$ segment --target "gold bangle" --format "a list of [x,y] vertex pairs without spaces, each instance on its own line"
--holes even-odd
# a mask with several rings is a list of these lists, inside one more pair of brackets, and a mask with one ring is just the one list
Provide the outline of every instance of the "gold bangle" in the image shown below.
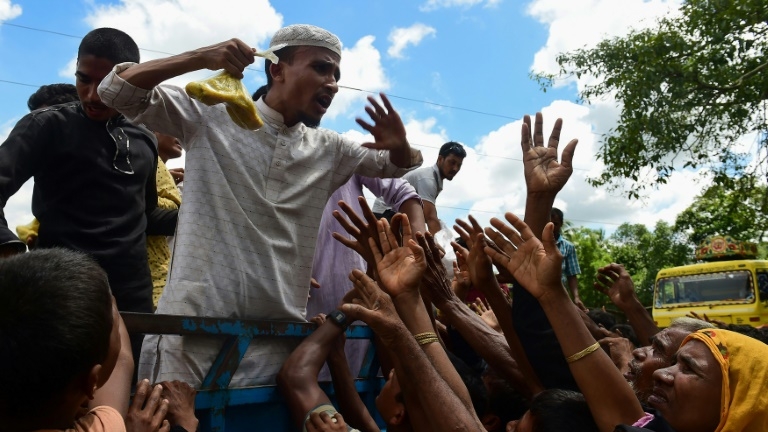
[[439,342],[439,339],[436,337],[428,337],[430,338],[425,338],[418,340],[417,339],[418,344],[422,346],[432,343]]
[[594,344],[589,346],[581,351],[578,352],[572,355],[567,357],[566,360],[568,363],[572,363],[581,359],[594,352],[600,348],[600,344],[596,341]]
[[425,333],[421,333],[413,335],[416,340],[419,341],[424,339],[433,338],[437,338],[437,335],[433,332],[423,332]]

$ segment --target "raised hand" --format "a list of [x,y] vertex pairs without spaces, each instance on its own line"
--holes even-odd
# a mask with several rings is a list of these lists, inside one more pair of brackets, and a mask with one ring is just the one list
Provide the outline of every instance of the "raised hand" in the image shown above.
[[362,217],[355,212],[346,202],[342,201],[338,202],[339,207],[344,211],[349,219],[349,221],[339,212],[335,210],[332,214],[349,235],[353,236],[354,240],[335,232],[332,234],[333,238],[362,256],[369,266],[369,270],[374,270],[376,265],[369,242],[369,238],[378,243],[379,238],[377,227],[377,220],[367,203],[364,197],[360,196],[358,200],[362,210]]
[[562,256],[556,245],[553,232],[553,225],[549,222],[545,228],[542,237],[543,242],[538,240],[524,221],[511,213],[506,213],[505,217],[514,229],[497,218],[491,219],[491,223],[498,231],[486,227],[486,233],[505,253],[500,253],[493,248],[485,247],[485,252],[497,265],[505,267],[522,286],[536,298],[540,300],[544,297],[550,295],[567,295],[560,280]]
[[423,278],[423,286],[428,292],[424,293],[438,306],[444,302],[451,300],[455,295],[447,278],[447,274],[442,264],[440,256],[440,251],[430,233],[423,234],[417,231],[416,238],[425,255],[425,259],[427,266]]
[[457,244],[452,246],[460,251],[467,263],[471,281],[474,286],[482,291],[488,286],[488,281],[495,278],[493,271],[493,263],[483,250],[487,245],[483,230],[475,219],[470,215],[468,216],[470,223],[457,219],[454,229],[466,243],[470,251],[468,251]]
[[455,295],[463,302],[471,289],[472,285],[467,264],[461,251],[462,248],[456,243],[453,241],[451,245],[457,244],[454,248],[456,259],[453,263],[453,278],[451,283],[451,287]]
[[480,317],[483,321],[487,325],[498,332],[502,333],[501,327],[492,308],[484,301],[479,297],[474,300],[471,306]]
[[422,277],[427,265],[425,259],[424,252],[412,238],[410,224],[406,214],[399,214],[394,217],[402,217],[403,237],[407,239],[407,246],[400,246],[387,221],[383,219],[377,222],[377,229],[379,233],[379,245],[373,239],[369,239],[369,244],[375,260],[381,288],[393,297],[397,297],[402,294],[410,292],[417,293]]
[[364,147],[383,150],[397,150],[405,147],[409,147],[406,137],[406,130],[399,115],[385,95],[382,92],[380,95],[383,105],[382,107],[374,97],[370,96],[367,98],[370,105],[365,108],[373,123],[373,125],[358,117],[356,121],[361,127],[373,135],[375,142],[362,144]]
[[521,143],[524,166],[524,172],[527,188],[529,194],[557,194],[567,182],[573,171],[572,162],[574,153],[578,140],[571,140],[563,150],[561,162],[558,162],[558,149],[562,124],[562,119],[557,119],[549,139],[547,148],[543,144],[543,118],[541,113],[536,113],[532,137],[531,134],[531,119],[529,115],[524,116],[521,132]]
[[354,283],[354,290],[343,297],[346,301],[341,307],[342,311],[353,321],[360,320],[369,325],[386,346],[394,342],[403,334],[408,332],[396,311],[390,296],[386,293],[369,277],[357,268],[350,273],[349,278]]
[[623,311],[634,303],[639,301],[636,295],[633,282],[629,274],[621,264],[613,263],[598,269],[597,281],[593,285],[596,290],[608,296],[613,303]]

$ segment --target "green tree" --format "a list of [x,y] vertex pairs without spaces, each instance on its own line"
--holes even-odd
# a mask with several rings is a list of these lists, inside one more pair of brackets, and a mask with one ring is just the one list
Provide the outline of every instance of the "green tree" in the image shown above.
[[761,242],[768,228],[768,187],[759,184],[752,175],[733,180],[737,190],[729,190],[720,185],[713,185],[696,197],[693,203],[676,218],[675,227],[677,231],[687,233],[693,245],[697,245],[706,238],[715,235],[729,235],[739,240]]
[[575,245],[576,251],[581,273],[578,277],[580,296],[585,305],[592,308],[613,305],[608,298],[602,294],[594,290],[593,285],[596,280],[597,269],[610,263],[611,261],[608,251],[604,231],[582,227],[570,227],[566,232],[564,227],[563,236]]
[[691,263],[693,258],[693,250],[684,234],[674,230],[667,222],[658,221],[652,232],[643,224],[623,224],[610,236],[608,249],[613,262],[623,264],[632,277],[640,301],[646,306],[651,304],[653,297],[653,289],[657,272],[664,268],[683,265]]
[[762,146],[768,145],[766,102],[768,98],[768,2],[764,0],[684,0],[678,15],[660,19],[655,27],[644,30],[631,30],[627,36],[604,40],[593,47],[560,54],[557,58],[559,74],[534,74],[544,90],[556,81],[575,77],[594,76],[599,80],[582,88],[579,96],[582,101],[591,102],[613,95],[621,104],[621,113],[617,124],[602,139],[598,157],[605,165],[604,172],[589,181],[594,185],[616,189],[629,180],[633,181],[626,191],[630,197],[638,198],[647,187],[665,183],[675,168],[708,168],[713,174],[714,183],[731,190],[735,187],[732,178],[764,168],[765,164],[757,163],[749,165],[749,156],[739,152],[734,145],[739,138],[755,132]]

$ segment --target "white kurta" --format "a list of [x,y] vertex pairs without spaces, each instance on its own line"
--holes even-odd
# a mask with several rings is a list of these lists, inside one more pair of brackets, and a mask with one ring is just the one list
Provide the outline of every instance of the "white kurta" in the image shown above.
[[[388,152],[366,149],[330,130],[308,128],[300,123],[290,128],[283,125],[282,116],[260,100],[256,105],[265,124],[259,131],[249,131],[234,125],[222,105],[210,107],[188,97],[182,88],[162,85],[150,91],[136,88],[116,75],[133,64],[119,64],[102,82],[98,91],[104,103],[117,109],[133,122],[146,124],[150,129],[179,138],[186,152],[184,202],[180,210],[173,256],[167,283],[156,313],[229,318],[304,321],[311,269],[319,223],[328,197],[354,173],[370,177],[398,177],[421,163],[421,153],[414,152],[411,169],[401,169],[390,163]],[[199,387],[222,343],[222,338],[152,335],[145,339],[139,364],[139,377],[155,382],[178,379]],[[252,343],[231,383],[233,387],[270,383],[295,344],[287,341],[258,339]]]

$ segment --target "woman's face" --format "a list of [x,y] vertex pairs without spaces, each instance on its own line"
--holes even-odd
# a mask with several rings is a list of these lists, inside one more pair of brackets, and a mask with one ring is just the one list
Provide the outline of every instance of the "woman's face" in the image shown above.
[[675,362],[672,366],[655,371],[653,375],[654,381],[653,393],[648,399],[648,404],[657,410],[677,432],[699,431],[698,432],[715,431],[720,419],[722,375],[719,364],[707,346],[701,341],[691,340],[677,351]]

